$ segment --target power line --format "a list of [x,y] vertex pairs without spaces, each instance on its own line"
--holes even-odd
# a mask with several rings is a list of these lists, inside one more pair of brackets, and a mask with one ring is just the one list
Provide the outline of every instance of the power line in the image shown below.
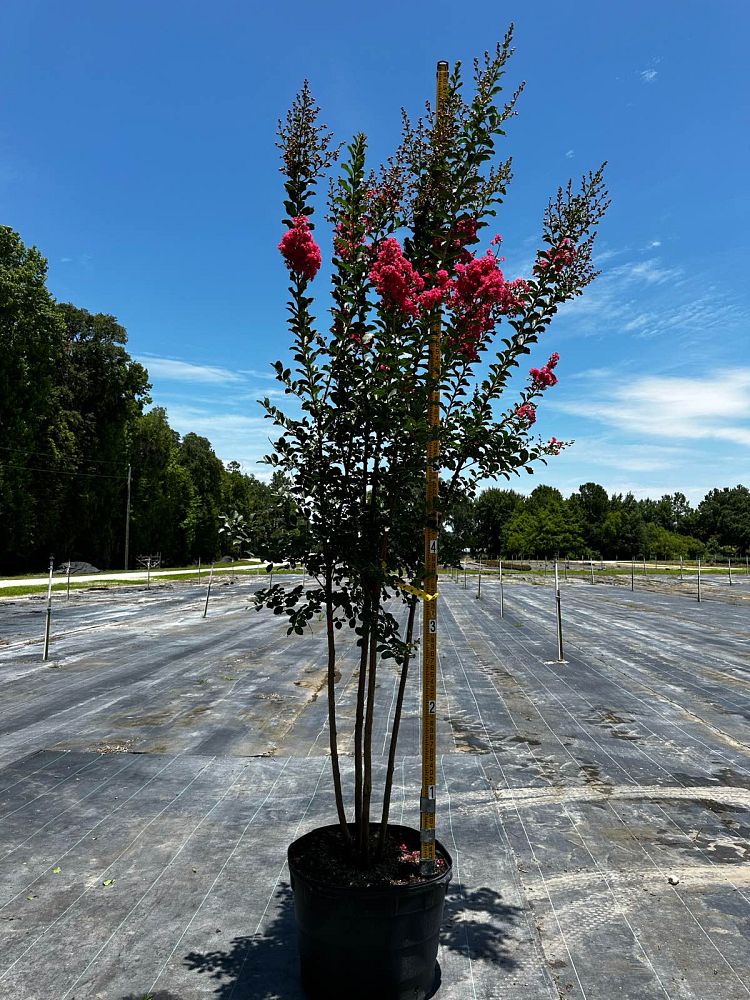
[[127,473],[118,476],[112,475],[68,471],[60,469],[53,469],[22,465],[14,463],[6,463],[4,467],[20,469],[27,471],[35,471],[53,475],[57,475],[77,477],[108,479],[123,481],[127,480]]
[[[33,455],[42,456],[46,458],[53,458],[48,451],[41,451],[24,449],[0,445],[0,450],[12,452],[25,455]],[[124,466],[128,464],[121,461],[117,461],[96,459],[90,459],[89,464]]]

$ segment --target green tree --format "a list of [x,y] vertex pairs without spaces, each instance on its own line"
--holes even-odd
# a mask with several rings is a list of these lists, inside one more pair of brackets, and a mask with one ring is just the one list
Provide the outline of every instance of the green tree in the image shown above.
[[504,490],[497,488],[488,488],[481,493],[474,506],[476,525],[475,532],[476,546],[494,559],[508,552],[507,537],[508,525],[515,511],[523,502],[522,495],[512,490]]
[[710,491],[697,507],[696,514],[690,521],[691,527],[696,530],[699,538],[715,549],[727,549],[729,554],[734,552],[744,554],[750,552],[750,491],[744,484],[731,488],[715,489]]
[[62,406],[72,439],[69,469],[77,476],[68,478],[65,493],[65,509],[59,514],[58,537],[67,536],[66,553],[85,558],[103,567],[121,561],[125,512],[126,472],[129,461],[130,438],[135,423],[149,399],[148,372],[132,359],[125,348],[127,333],[111,315],[91,313],[68,304],[58,306],[65,327],[65,347],[62,371]]
[[212,559],[219,550],[219,518],[222,501],[222,483],[226,474],[223,464],[215,454],[208,439],[191,432],[184,436],[177,450],[177,460],[181,468],[187,473],[190,483],[190,500],[187,513],[182,523],[185,531],[185,542],[187,559],[194,560],[200,557],[204,560]]
[[598,484],[591,482],[580,485],[577,494],[572,495],[570,503],[571,515],[574,516],[579,526],[584,548],[591,552],[604,554],[605,542],[603,531],[606,518],[610,510],[610,501],[605,489]]
[[64,355],[64,329],[60,312],[46,286],[47,262],[36,248],[26,248],[17,232],[6,226],[0,226],[0,426],[0,558],[4,571],[14,571],[44,559],[55,540],[57,523],[59,518],[61,482],[69,471],[69,459],[74,447],[73,434],[61,411],[60,371]]
[[188,560],[188,547],[185,527],[194,497],[194,487],[189,473],[179,462],[179,434],[169,426],[166,411],[161,407],[154,407],[136,421],[133,431],[131,448],[133,475],[131,514],[131,552],[136,555],[153,555],[161,553],[164,564],[180,564]]

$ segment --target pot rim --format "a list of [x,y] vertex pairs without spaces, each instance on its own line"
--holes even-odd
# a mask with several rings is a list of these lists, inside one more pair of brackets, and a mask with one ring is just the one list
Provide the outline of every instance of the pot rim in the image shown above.
[[[371,898],[381,896],[386,897],[404,894],[418,895],[429,891],[442,884],[448,885],[452,877],[453,858],[442,843],[436,839],[436,850],[447,862],[444,870],[423,881],[392,885],[362,886],[346,886],[336,885],[324,879],[300,872],[291,854],[293,849],[299,844],[324,831],[340,829],[339,822],[314,828],[293,841],[287,849],[287,858],[292,881],[292,890],[296,879],[310,887],[323,890],[329,894],[339,896],[364,896]],[[393,831],[403,830],[413,834],[420,832],[414,828],[398,824],[388,823],[387,828]],[[380,823],[372,823],[371,827],[379,829]],[[353,828],[354,824],[350,822],[349,827]]]

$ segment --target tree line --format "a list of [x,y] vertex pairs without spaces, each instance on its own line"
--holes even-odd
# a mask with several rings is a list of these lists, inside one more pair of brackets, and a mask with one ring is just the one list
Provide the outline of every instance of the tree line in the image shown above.
[[633,557],[725,559],[750,553],[750,490],[744,486],[711,490],[695,508],[680,491],[655,499],[636,499],[632,493],[609,495],[601,485],[589,481],[566,499],[557,489],[542,484],[526,497],[515,491],[492,488],[484,491],[473,504],[466,504],[443,532],[441,555],[445,563],[457,563],[461,552],[483,553],[492,558],[504,557],[545,558],[556,555],[577,558],[629,559]]
[[284,532],[296,531],[297,520],[277,481],[266,484],[242,472],[237,462],[222,463],[206,438],[190,432],[181,437],[169,424],[165,409],[151,405],[148,371],[127,353],[127,333],[114,317],[57,302],[47,288],[47,261],[36,248],[27,248],[12,228],[0,227],[0,573],[22,573],[45,568],[51,552],[57,561],[84,560],[102,568],[123,567],[130,469],[129,563],[136,566],[138,557],[161,555],[163,564],[176,565],[211,560],[232,547],[219,533],[223,514],[240,513],[248,542],[242,548],[272,559],[276,541]]
[[[81,559],[103,568],[123,567],[129,467],[130,471],[129,562],[135,566],[139,556],[160,556],[165,566],[207,562],[227,552],[249,552],[271,561],[287,548],[289,537],[305,530],[277,472],[268,484],[242,472],[238,462],[222,463],[206,438],[190,432],[181,437],[169,424],[165,409],[151,404],[148,371],[128,355],[126,330],[112,316],[57,302],[47,288],[47,261],[36,248],[27,248],[14,230],[0,227],[0,573],[38,572],[54,552],[56,562]],[[587,482],[567,499],[556,489],[540,485],[527,498],[512,490],[488,489],[462,508],[442,530],[441,560],[456,563],[465,549],[489,555],[540,558],[555,555],[611,558],[650,557],[726,557],[750,552],[750,493],[745,486],[711,491],[694,509],[680,492],[655,500],[608,494],[602,486]],[[245,540],[240,548],[220,532],[223,518],[238,512]]]

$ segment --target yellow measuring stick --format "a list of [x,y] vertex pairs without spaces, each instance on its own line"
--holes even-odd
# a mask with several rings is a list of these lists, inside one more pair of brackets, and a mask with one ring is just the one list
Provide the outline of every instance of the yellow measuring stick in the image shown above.
[[[424,552],[425,570],[423,604],[422,681],[422,781],[420,803],[420,869],[423,875],[433,875],[436,870],[435,854],[437,675],[438,520],[436,506],[439,478],[438,470],[440,414],[441,318],[438,310],[430,334],[428,373],[431,389],[428,404],[428,420],[430,436],[427,446],[425,548]],[[448,62],[439,61],[437,67],[436,121],[443,112],[447,100],[448,84]]]

